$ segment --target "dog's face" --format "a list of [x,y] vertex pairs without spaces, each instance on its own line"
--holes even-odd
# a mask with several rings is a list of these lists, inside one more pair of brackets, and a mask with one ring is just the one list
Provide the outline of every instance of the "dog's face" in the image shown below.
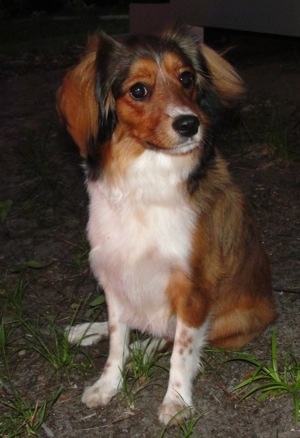
[[133,60],[125,79],[120,86],[119,95],[116,99],[115,108],[118,124],[115,135],[130,135],[143,147],[162,151],[173,154],[186,154],[195,148],[199,147],[204,136],[208,118],[202,111],[198,103],[200,86],[198,82],[197,73],[191,64],[186,61],[179,55],[171,51],[167,51],[159,55],[156,53]]
[[100,169],[111,154],[111,144],[120,149],[117,153],[122,153],[122,149],[127,148],[127,154],[140,154],[145,148],[169,154],[184,155],[196,150],[203,155],[203,150],[210,145],[209,139],[212,126],[220,114],[222,108],[242,94],[243,88],[239,77],[228,63],[206,46],[200,46],[189,31],[180,29],[167,32],[161,36],[145,36],[129,37],[124,43],[119,43],[102,33],[94,38],[83,61],[67,75],[61,88],[58,93],[58,106],[67,123],[68,130],[80,148],[82,155],[88,159],[91,167]]

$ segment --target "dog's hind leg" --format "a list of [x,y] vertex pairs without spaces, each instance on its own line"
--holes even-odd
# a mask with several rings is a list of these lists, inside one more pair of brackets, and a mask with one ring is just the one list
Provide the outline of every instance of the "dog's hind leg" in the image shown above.
[[65,329],[65,333],[69,342],[73,344],[77,343],[82,346],[88,346],[93,344],[99,341],[103,338],[109,336],[108,322],[83,323],[73,326],[67,326]]
[[208,340],[209,344],[215,347],[229,349],[238,349],[249,343],[263,331],[276,318],[276,311],[273,300],[270,295],[265,297],[258,297],[251,300],[251,297],[244,297],[230,305],[221,309],[222,311],[213,315]]

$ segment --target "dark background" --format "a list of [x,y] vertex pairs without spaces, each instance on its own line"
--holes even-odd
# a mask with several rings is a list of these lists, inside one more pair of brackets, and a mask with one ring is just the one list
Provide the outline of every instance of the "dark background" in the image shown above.
[[97,0],[46,0],[42,1],[38,0],[0,0],[0,14],[5,16],[18,17],[27,17],[35,13],[44,13],[48,15],[57,14],[81,14],[96,9],[99,13],[124,12],[124,13],[128,11],[130,2],[139,3],[145,3],[149,2],[154,3],[165,3],[169,1],[165,0]]

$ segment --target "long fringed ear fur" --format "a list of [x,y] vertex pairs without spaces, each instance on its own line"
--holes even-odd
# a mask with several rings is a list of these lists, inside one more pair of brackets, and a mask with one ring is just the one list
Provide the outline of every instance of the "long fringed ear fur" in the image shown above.
[[115,97],[112,90],[114,82],[116,81],[117,76],[118,55],[121,56],[122,52],[122,45],[103,33],[100,33],[100,46],[98,50],[96,62],[96,70],[97,72],[95,86],[95,90],[99,107],[100,116],[99,117],[99,125],[98,142],[101,144],[110,139],[115,127],[117,120],[115,106]]
[[163,35],[166,40],[175,41],[190,58],[194,60],[195,65],[200,68],[200,73],[208,76],[207,78],[213,85],[222,105],[226,107],[234,106],[244,96],[246,91],[242,80],[233,67],[221,56],[215,51],[204,44],[199,43],[197,35],[193,33],[192,29],[188,27],[179,25],[172,26],[165,31]]
[[[118,82],[119,70],[119,58],[122,54],[122,45],[103,33],[99,33],[89,39],[86,54],[78,65],[67,73],[60,88],[57,92],[57,108],[66,124],[66,128],[79,148],[82,156],[89,161],[91,165],[97,167],[104,151],[99,151],[99,146],[105,143],[111,136],[116,124],[115,101],[112,91],[112,82]],[[208,68],[209,79],[217,93],[218,98],[225,107],[229,107],[236,103],[244,95],[245,91],[242,81],[232,66],[213,50],[204,45],[200,45],[200,52],[203,57]],[[180,45],[190,53],[195,51],[194,57],[197,51],[197,47],[189,37],[186,41],[177,30],[174,35],[168,37],[177,39]],[[207,108],[214,107],[214,102],[208,102]],[[213,89],[207,99],[213,99]],[[185,41],[191,42],[186,48]],[[205,100],[202,95],[202,105]],[[122,56],[126,63],[126,57]]]
[[242,80],[235,70],[228,62],[212,49],[203,44],[200,47],[200,51],[206,62],[211,75],[210,79],[212,82],[221,100],[222,104],[226,107],[231,107],[237,103],[244,96],[246,91]]
[[58,111],[64,122],[69,133],[80,150],[80,153],[85,159],[88,153],[87,146],[91,137],[96,138],[98,133],[98,105],[95,94],[95,76],[96,78],[95,64],[98,42],[94,39],[89,41],[86,54],[79,64],[68,72],[64,78],[62,83],[56,94],[56,103]]
[[[89,38],[85,55],[79,64],[68,72],[64,78],[62,84],[58,90],[56,96],[57,107],[58,111],[66,125],[67,130],[79,148],[81,156],[86,159],[93,153],[99,143],[110,137],[114,128],[114,100],[109,86],[106,82],[108,58],[109,56],[119,44],[104,34],[101,33]],[[104,74],[102,74],[102,62],[103,66]]]

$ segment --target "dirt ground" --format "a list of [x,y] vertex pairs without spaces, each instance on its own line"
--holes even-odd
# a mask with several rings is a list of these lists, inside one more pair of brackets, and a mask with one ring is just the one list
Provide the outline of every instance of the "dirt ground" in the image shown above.
[[[1,202],[13,201],[8,216],[3,220],[0,233],[1,280],[10,286],[18,284],[20,271],[24,276],[22,310],[29,318],[39,318],[42,329],[47,332],[51,317],[62,327],[71,322],[79,305],[76,322],[83,321],[90,302],[97,297],[97,288],[86,263],[86,245],[84,240],[87,202],[83,176],[77,151],[61,130],[55,110],[55,93],[67,67],[75,61],[79,51],[76,47],[71,53],[49,58],[33,54],[18,58],[0,58],[0,154],[1,170],[0,174]],[[279,353],[282,360],[285,353],[291,352],[300,360],[300,344],[299,222],[300,72],[300,41],[281,38],[209,35],[210,43],[219,48],[234,46],[228,57],[239,70],[247,85],[249,92],[241,110],[240,122],[235,118],[227,122],[219,147],[229,161],[235,177],[244,188],[255,211],[272,266],[274,290],[278,304],[279,317],[274,327],[277,333]],[[262,402],[253,396],[241,402],[233,387],[247,377],[250,368],[239,362],[226,362],[227,355],[208,351],[204,357],[205,371],[196,378],[194,393],[195,407],[199,420],[195,426],[193,435],[184,435],[179,428],[164,432],[157,418],[157,411],[167,386],[168,373],[158,368],[149,382],[140,388],[130,402],[123,397],[116,397],[106,408],[88,409],[79,401],[85,385],[94,381],[103,366],[107,352],[107,341],[87,349],[92,358],[94,367],[89,375],[72,370],[68,378],[58,378],[40,357],[25,349],[24,355],[17,354],[13,374],[14,383],[18,390],[35,402],[45,398],[58,384],[63,384],[63,391],[38,433],[39,437],[73,438],[80,437],[178,437],[182,436],[236,438],[300,437],[300,426],[294,424],[292,399],[288,395],[268,398]],[[270,329],[249,348],[252,355],[270,362]],[[277,139],[288,138],[288,158],[285,150],[278,155],[271,143],[271,135]],[[39,261],[42,269],[30,269],[27,263],[31,260]],[[7,296],[1,289],[0,308],[6,308]],[[93,317],[102,317],[105,310],[100,309]],[[2,387],[0,397],[6,397]],[[161,360],[167,365],[167,356]]]

